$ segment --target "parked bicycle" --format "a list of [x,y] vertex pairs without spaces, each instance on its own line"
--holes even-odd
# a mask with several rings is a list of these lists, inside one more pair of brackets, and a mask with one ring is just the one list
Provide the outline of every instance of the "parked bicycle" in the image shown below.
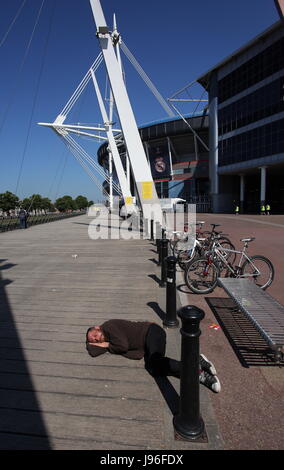
[[[218,224],[211,224],[213,230],[209,231],[202,231],[202,226],[199,224],[204,224],[204,222],[198,222],[199,225],[197,230],[195,239],[191,242],[191,246],[182,250],[181,248],[175,255],[177,258],[179,266],[185,271],[187,265],[192,261],[197,258],[204,257],[206,252],[212,249],[213,245],[217,243],[220,249],[223,247],[231,250],[235,250],[235,247],[227,236],[228,235],[216,231],[216,227],[221,226]],[[223,252],[224,256],[228,257],[232,263],[235,261],[235,257],[232,253],[226,252],[228,253]]]
[[[261,255],[256,255],[249,257],[247,253],[248,244],[256,238],[244,238],[240,240],[244,243],[243,249],[241,251],[229,249],[224,247],[219,248],[218,244],[214,243],[212,250],[207,252],[206,256],[192,261],[187,265],[185,273],[185,282],[192,292],[199,294],[206,294],[212,292],[217,285],[218,278],[225,271],[225,277],[242,278],[246,278],[251,280],[263,290],[268,288],[271,284],[274,278],[274,267],[269,259]],[[237,265],[233,265],[230,259],[229,254],[239,257],[239,261]]]

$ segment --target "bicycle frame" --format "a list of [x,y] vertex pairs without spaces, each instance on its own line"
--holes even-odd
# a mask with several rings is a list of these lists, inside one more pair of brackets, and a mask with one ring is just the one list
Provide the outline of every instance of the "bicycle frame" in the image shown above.
[[234,269],[234,266],[232,266],[222,254],[219,249],[215,245],[215,243],[214,243],[212,251],[213,254],[217,255],[217,256],[231,273],[236,276],[236,270],[239,275],[240,274],[243,263],[247,260],[253,267],[256,273],[243,275],[240,277],[253,277],[260,274],[260,272],[256,266],[253,263],[249,257],[246,253],[247,244],[245,244],[242,251],[237,250],[233,250],[226,248],[222,248],[222,252],[234,253],[238,255],[240,255],[239,263],[235,266],[237,270]]

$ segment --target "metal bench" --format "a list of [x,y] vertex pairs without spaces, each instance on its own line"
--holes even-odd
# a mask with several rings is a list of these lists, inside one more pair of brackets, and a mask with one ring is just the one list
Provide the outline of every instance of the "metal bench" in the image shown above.
[[224,278],[218,278],[218,285],[223,288],[228,295],[234,300],[238,308],[253,324],[268,344],[274,354],[274,359],[279,363],[283,361],[284,345],[284,307],[266,292],[256,285],[250,280],[246,279]]

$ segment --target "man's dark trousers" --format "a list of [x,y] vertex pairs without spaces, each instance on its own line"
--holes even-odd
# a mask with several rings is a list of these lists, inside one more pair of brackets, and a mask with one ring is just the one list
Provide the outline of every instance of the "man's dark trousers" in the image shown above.
[[146,370],[153,376],[171,376],[180,377],[180,362],[169,358],[165,356],[166,348],[166,333],[160,326],[155,324],[151,324],[148,330],[145,341],[145,352],[144,357]]

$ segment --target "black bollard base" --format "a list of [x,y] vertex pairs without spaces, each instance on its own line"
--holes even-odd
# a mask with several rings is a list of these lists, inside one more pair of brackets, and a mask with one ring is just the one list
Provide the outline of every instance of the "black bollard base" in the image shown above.
[[179,325],[179,323],[178,319],[174,320],[169,320],[165,318],[163,322],[163,326],[169,328],[177,328]]
[[189,429],[184,427],[180,424],[178,420],[178,416],[175,416],[173,420],[174,430],[174,434],[175,440],[184,441],[188,441],[198,443],[208,443],[208,438],[205,427],[203,419],[200,417],[200,422],[198,427],[193,429]]

